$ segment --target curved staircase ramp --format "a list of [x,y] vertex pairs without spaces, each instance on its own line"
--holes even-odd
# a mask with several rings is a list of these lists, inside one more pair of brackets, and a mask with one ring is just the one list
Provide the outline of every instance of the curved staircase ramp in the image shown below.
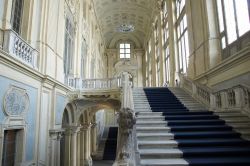
[[[136,134],[137,138],[138,149],[140,156],[140,164],[143,166],[182,166],[186,165],[197,166],[219,166],[226,165],[237,166],[250,165],[250,142],[241,138],[241,134],[233,130],[233,128],[226,124],[226,121],[222,120],[219,115],[203,109],[199,110],[198,107],[195,111],[191,111],[179,101],[175,95],[167,88],[144,88],[144,93],[142,89],[134,89],[134,98],[135,110],[137,114]],[[148,101],[148,103],[146,102],[145,97]]]
[[116,156],[117,139],[118,129],[118,127],[110,127],[109,130],[107,139],[105,143],[105,146],[103,156],[103,160],[115,160]]

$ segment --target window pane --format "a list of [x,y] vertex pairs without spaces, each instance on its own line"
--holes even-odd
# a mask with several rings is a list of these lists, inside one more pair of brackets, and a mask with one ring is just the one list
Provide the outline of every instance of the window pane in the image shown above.
[[185,43],[186,57],[186,63],[188,69],[189,59],[189,48],[188,35],[187,30],[185,33]]
[[120,48],[124,48],[124,44],[120,44]]
[[222,7],[221,0],[218,0],[216,1],[217,3],[218,16],[219,22],[219,26],[220,32],[223,32],[224,30],[224,21],[222,13]]
[[125,48],[130,48],[130,44],[125,44]]
[[120,49],[120,53],[125,53],[125,50],[124,49]]
[[224,36],[221,40],[222,48],[223,50],[226,46],[226,43],[225,38]]
[[227,29],[228,44],[229,44],[236,40],[237,39],[236,30],[235,16],[233,4],[233,0],[224,0],[225,8],[226,25]]
[[130,49],[126,49],[126,53],[129,53],[130,55]]
[[184,30],[187,26],[187,19],[185,14],[183,20],[184,26]]
[[182,68],[182,57],[181,46],[181,42],[179,40],[178,44],[179,54],[179,64],[181,70]]
[[126,58],[130,58],[130,54],[126,54],[125,57]]
[[125,55],[124,54],[120,54],[120,58],[125,58]]
[[239,36],[243,35],[245,33],[250,30],[250,24],[249,20],[248,5],[247,0],[237,0],[236,2],[235,0],[236,8],[237,18],[238,24]]

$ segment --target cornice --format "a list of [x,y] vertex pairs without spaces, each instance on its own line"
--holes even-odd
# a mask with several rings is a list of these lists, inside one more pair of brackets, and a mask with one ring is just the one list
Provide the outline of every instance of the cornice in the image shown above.
[[216,66],[200,75],[194,78],[196,79],[193,80],[198,81],[202,79],[212,77],[217,74],[228,70],[232,68],[236,65],[238,65],[247,61],[250,60],[250,55],[249,57],[250,51],[250,46],[244,49],[224,60]]

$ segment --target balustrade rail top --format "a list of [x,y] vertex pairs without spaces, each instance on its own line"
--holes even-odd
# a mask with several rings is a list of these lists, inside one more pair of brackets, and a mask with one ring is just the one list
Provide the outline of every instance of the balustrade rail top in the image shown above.
[[193,80],[192,80],[183,74],[181,73],[178,74],[187,81],[188,81],[196,85],[196,86],[200,86],[198,87],[202,88],[207,91],[211,93],[213,93],[213,90],[210,88],[197,82]]
[[219,93],[225,91],[231,90],[237,88],[245,88],[249,90],[250,92],[250,87],[248,85],[244,84],[240,84],[236,85],[232,87],[218,90],[215,92],[213,93]]

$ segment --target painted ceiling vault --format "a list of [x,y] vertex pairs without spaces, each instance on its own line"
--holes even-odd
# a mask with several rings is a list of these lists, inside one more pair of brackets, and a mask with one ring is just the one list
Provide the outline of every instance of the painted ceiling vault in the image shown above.
[[99,25],[102,32],[107,48],[111,48],[115,47],[116,42],[122,40],[129,40],[135,43],[136,47],[143,47],[144,40],[146,40],[146,37],[151,27],[150,25],[152,21],[154,10],[156,7],[157,0],[93,0],[94,6],[95,11],[97,16]]

